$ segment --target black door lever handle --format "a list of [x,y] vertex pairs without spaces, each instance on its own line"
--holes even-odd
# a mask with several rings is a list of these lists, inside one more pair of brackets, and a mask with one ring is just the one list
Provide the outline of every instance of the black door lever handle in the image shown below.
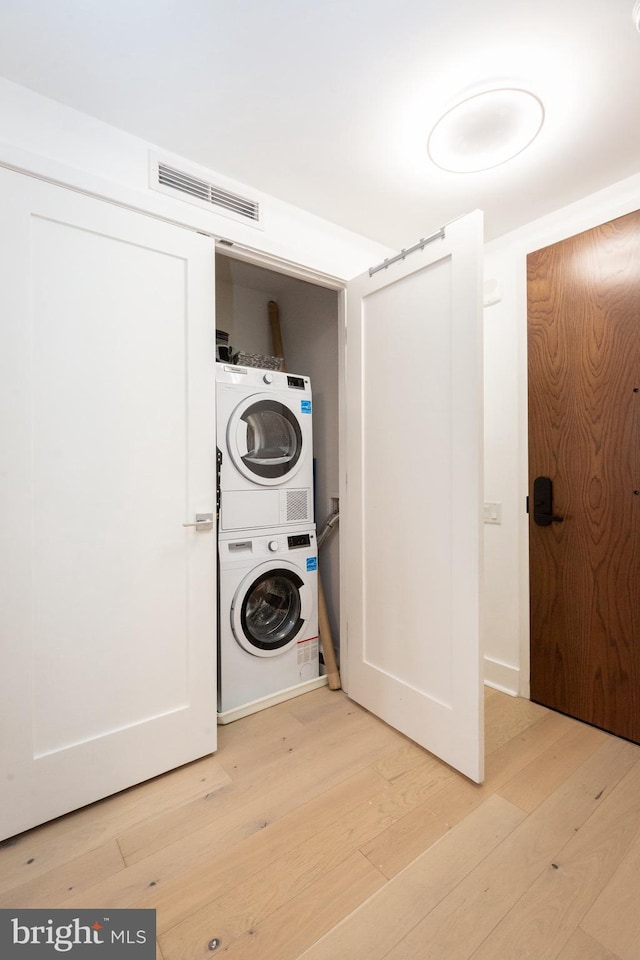
[[534,512],[534,521],[537,525],[542,526],[547,526],[554,522],[559,523],[563,522],[564,517],[556,516],[550,516],[547,514],[536,512]]
[[533,518],[535,523],[540,526],[548,526],[555,522],[558,523],[563,522],[564,518],[553,514],[553,509],[552,502],[553,498],[552,489],[552,480],[548,477],[541,476],[534,479],[533,497],[534,505]]

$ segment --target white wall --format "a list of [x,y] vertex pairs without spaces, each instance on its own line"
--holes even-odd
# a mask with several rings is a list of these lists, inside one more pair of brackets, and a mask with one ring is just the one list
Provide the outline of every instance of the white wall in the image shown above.
[[[286,287],[278,299],[283,337],[288,369],[311,376],[313,395],[314,454],[316,460],[316,522],[319,533],[332,510],[331,498],[339,495],[339,352],[338,295],[335,291],[299,282]],[[334,645],[339,649],[340,599],[339,526],[330,535],[320,553],[319,566]]]
[[485,499],[503,502],[503,521],[501,525],[485,525],[485,606],[486,674],[488,682],[528,697],[529,690],[528,561],[528,522],[524,507],[527,490],[527,454],[526,257],[528,253],[640,208],[640,178],[638,174],[531,223],[488,244],[485,250],[485,278],[496,281],[503,295],[500,302],[485,309]]
[[[244,286],[237,286],[228,282],[221,282],[216,284],[216,328],[229,333],[229,345],[236,351],[269,356],[273,354],[268,321],[267,303],[273,296],[267,292]],[[217,257],[215,262],[219,263],[221,258]]]
[[[518,512],[522,506],[516,494],[518,487],[518,459],[514,452],[518,450],[518,327],[514,321],[512,305],[515,294],[515,275],[504,270],[500,275],[502,301],[484,309],[484,497],[485,501],[500,503],[502,508],[502,524],[484,524],[484,578],[483,635],[485,639],[485,680],[493,685],[513,693],[518,692],[519,684],[518,670],[519,594],[516,588],[518,564]],[[485,275],[493,279],[491,259],[485,258]]]
[[170,161],[181,161],[147,142],[0,78],[0,164],[34,173],[117,201],[188,225],[194,228],[343,279],[351,278],[394,251],[212,171],[200,169],[200,173],[221,186],[259,201],[264,214],[264,230],[242,223],[178,199],[174,199],[149,189],[149,151],[159,152]]

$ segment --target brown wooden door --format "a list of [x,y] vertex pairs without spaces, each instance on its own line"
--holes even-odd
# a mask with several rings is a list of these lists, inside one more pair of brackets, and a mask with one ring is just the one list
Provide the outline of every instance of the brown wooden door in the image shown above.
[[[640,210],[538,251],[528,256],[528,308],[531,699],[639,743],[640,740]],[[539,527],[534,521],[533,484],[538,475],[552,478],[554,512],[564,520]]]

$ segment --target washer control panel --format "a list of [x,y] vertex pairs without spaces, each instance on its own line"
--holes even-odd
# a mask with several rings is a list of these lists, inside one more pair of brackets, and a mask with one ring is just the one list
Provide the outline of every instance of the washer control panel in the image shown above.
[[311,539],[310,534],[299,534],[297,535],[291,535],[287,537],[289,549],[294,549],[308,547],[311,545]]
[[269,535],[259,536],[251,536],[245,539],[231,540],[221,539],[218,544],[220,559],[223,564],[232,561],[246,562],[247,558],[257,558],[280,554],[284,557],[290,551],[316,549],[316,538],[314,532],[307,532],[292,534],[281,534],[273,532]]

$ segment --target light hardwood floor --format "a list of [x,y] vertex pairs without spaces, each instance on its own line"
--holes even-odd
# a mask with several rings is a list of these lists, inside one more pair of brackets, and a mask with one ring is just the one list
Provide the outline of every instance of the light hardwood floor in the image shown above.
[[[640,956],[640,748],[528,702],[486,690],[486,784],[475,786],[353,703],[342,693],[324,688],[219,729],[219,753],[28,832],[0,846],[0,907],[151,907],[157,910],[159,960],[195,960],[225,955],[230,960],[478,960],[638,960]],[[217,951],[208,949],[214,937],[221,941]]]

